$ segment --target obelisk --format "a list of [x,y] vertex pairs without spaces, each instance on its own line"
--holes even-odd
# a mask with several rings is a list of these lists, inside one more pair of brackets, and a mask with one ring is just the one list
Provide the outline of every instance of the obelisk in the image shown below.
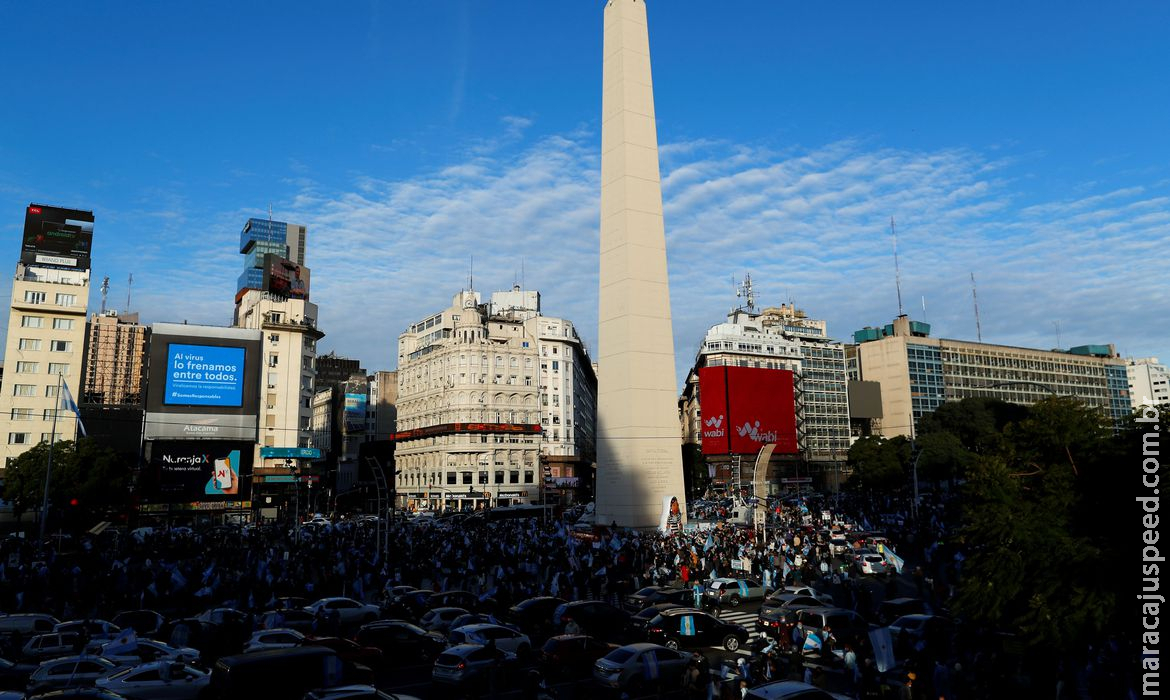
[[604,12],[598,361],[596,523],[642,528],[659,527],[674,497],[683,521],[686,514],[667,263],[645,0],[608,0]]

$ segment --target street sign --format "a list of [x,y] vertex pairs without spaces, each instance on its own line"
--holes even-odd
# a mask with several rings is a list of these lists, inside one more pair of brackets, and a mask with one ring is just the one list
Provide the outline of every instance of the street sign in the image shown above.
[[261,458],[266,459],[270,458],[275,459],[321,459],[321,451],[316,448],[286,447],[261,447]]

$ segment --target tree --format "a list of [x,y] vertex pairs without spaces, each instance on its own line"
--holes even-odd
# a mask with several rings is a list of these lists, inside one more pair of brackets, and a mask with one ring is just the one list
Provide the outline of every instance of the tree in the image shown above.
[[957,478],[963,478],[968,466],[972,462],[974,455],[966,450],[958,437],[952,433],[938,431],[924,434],[917,442],[919,453],[917,465],[920,477],[937,483],[941,481],[951,481]]
[[903,438],[896,438],[889,440],[879,436],[867,436],[860,439],[851,446],[848,455],[848,463],[853,471],[846,485],[850,488],[866,492],[898,490],[906,483],[906,465],[909,453],[908,442]]
[[[110,448],[101,446],[88,438],[77,441],[62,441],[54,443],[52,473],[49,488],[50,502],[59,507],[69,503],[75,499],[82,508],[92,511],[124,507],[129,501],[131,467]],[[14,513],[18,515],[28,510],[39,508],[42,501],[49,445],[42,442],[16,458],[5,472],[4,497],[13,503]]]

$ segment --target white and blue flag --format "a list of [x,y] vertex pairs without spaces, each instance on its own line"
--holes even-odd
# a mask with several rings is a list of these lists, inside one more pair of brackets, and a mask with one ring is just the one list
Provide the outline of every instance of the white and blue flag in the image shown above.
[[60,408],[71,412],[76,416],[78,430],[82,436],[87,436],[87,432],[81,419],[78,407],[69,391],[67,383],[62,382],[62,393],[61,397]]

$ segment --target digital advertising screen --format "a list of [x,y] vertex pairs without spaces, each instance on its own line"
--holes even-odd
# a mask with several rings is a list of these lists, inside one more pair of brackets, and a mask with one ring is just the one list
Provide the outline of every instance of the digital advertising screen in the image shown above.
[[167,405],[241,407],[243,396],[246,349],[241,347],[222,347],[173,343],[169,345],[166,356],[167,368],[165,391],[163,403]]
[[345,425],[347,432],[351,433],[365,431],[366,419],[367,396],[363,393],[345,393],[344,410]]
[[21,261],[26,264],[37,264],[76,268],[85,270],[89,269],[94,221],[94,214],[88,211],[67,209],[45,205],[30,204],[27,209],[23,237]]
[[195,440],[163,440],[148,443],[148,467],[140,482],[140,495],[145,502],[182,503],[198,501],[248,500],[252,473],[253,443],[241,441]]
[[765,444],[776,444],[774,454],[796,454],[798,449],[793,373],[787,370],[743,367],[709,367],[699,369],[703,443],[703,454],[756,454]]
[[264,255],[264,267],[263,286],[265,291],[275,295],[296,299],[309,300],[309,291],[310,269],[275,254],[269,253]]

